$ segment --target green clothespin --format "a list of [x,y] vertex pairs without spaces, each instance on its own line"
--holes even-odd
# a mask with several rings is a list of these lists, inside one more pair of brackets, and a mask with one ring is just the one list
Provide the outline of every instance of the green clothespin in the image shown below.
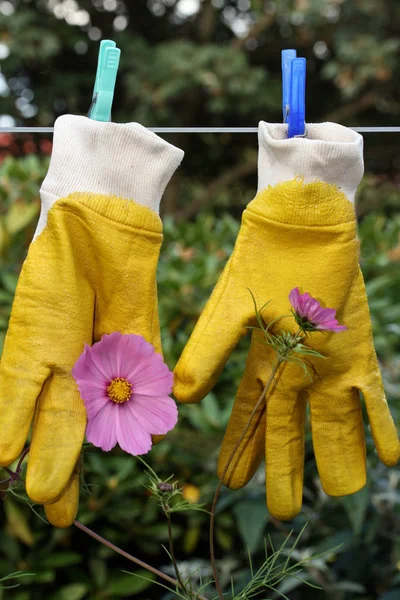
[[93,94],[92,103],[87,117],[98,121],[107,122],[111,120],[111,111],[113,100],[116,80],[121,52],[116,46],[116,42],[109,40],[102,40],[100,47],[98,59],[96,77]]

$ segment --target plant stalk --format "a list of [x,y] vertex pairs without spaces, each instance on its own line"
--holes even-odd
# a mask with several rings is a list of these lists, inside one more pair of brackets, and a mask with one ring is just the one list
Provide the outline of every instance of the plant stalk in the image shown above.
[[[90,529],[77,520],[75,520],[73,525],[91,537],[114,551],[130,561],[158,576],[174,586],[178,586],[178,581],[152,566],[137,558],[118,547]],[[198,595],[198,600],[207,600],[204,596]]]
[[210,528],[210,557],[216,589],[220,600],[224,600],[224,598],[216,566],[214,540],[215,522],[215,515],[216,507],[223,482],[235,455],[246,434],[250,427],[251,423],[261,404],[264,400],[268,392],[276,374],[283,360],[281,358],[277,358],[272,368],[271,374],[258,400],[240,437],[235,445],[222,473],[221,477],[216,489],[211,509]]
[[163,505],[163,509],[166,516],[168,527],[169,549],[171,558],[174,568],[179,586],[186,595],[186,586],[182,580],[180,572],[177,563],[174,550],[174,545],[172,529],[172,521],[171,516],[169,511],[169,507]]
[[29,445],[23,452],[20,457],[17,466],[16,473],[19,474],[22,467],[22,464],[26,455],[29,453],[30,447]]

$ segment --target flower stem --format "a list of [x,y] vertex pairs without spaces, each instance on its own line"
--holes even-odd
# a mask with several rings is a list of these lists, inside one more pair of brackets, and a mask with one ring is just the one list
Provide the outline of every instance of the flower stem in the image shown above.
[[28,446],[23,452],[20,457],[16,468],[15,472],[13,471],[9,468],[5,466],[1,467],[1,468],[11,477],[7,480],[0,481],[0,484],[4,483],[8,483],[12,486],[15,481],[20,481],[20,475],[23,461],[28,452],[29,452],[30,446]]
[[[130,561],[158,576],[174,586],[178,586],[178,581],[152,566],[137,558],[123,550],[84,525],[80,521],[75,520],[73,525],[91,537],[114,551]],[[203,596],[198,594],[198,600],[208,600]]]
[[182,580],[180,572],[177,563],[174,550],[174,545],[172,529],[172,521],[170,512],[168,506],[162,506],[167,520],[168,527],[169,549],[171,558],[174,568],[179,586],[185,594],[186,592],[186,586]]
[[253,409],[248,421],[240,437],[236,443],[226,464],[216,489],[211,509],[210,528],[210,556],[214,579],[216,589],[220,600],[224,600],[223,592],[221,586],[216,565],[214,542],[215,518],[216,507],[223,482],[235,455],[249,429],[253,419],[268,392],[276,374],[283,360],[278,357],[275,361],[272,368],[271,374],[256,404]]
[[23,452],[20,457],[19,460],[16,471],[17,474],[19,474],[22,467],[22,464],[26,455],[29,453],[30,447],[29,445]]

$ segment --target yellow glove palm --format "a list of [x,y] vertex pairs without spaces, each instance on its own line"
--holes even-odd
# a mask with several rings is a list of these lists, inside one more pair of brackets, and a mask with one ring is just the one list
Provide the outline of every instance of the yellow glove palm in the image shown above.
[[[348,331],[337,333],[312,333],[308,344],[328,359],[312,358],[316,374],[311,382],[299,365],[285,364],[266,402],[254,417],[251,426],[239,447],[223,482],[231,488],[240,488],[250,480],[265,454],[267,502],[271,514],[280,519],[291,519],[301,510],[304,463],[304,426],[306,404],[309,400],[314,450],[324,491],[331,495],[345,495],[359,490],[366,482],[365,445],[359,390],[364,396],[373,436],[380,458],[386,465],[395,465],[399,456],[399,441],[386,401],[373,344],[367,300],[362,276],[358,264],[358,247],[355,214],[351,203],[337,186],[322,182],[305,183],[297,178],[263,189],[244,211],[240,230],[233,253],[175,369],[175,397],[184,403],[200,401],[215,384],[230,354],[248,325],[255,325],[255,310],[249,290],[253,293],[259,306],[272,300],[262,313],[266,323],[289,312],[289,291],[298,286],[329,307],[337,308],[339,322],[347,326]],[[270,375],[275,354],[262,342],[257,330],[253,335],[244,375],[239,388],[220,454],[217,473],[221,476]],[[275,330],[288,329],[294,333],[298,328],[292,319],[284,319],[275,326]]]
[[[105,332],[140,333],[161,352],[157,311],[155,274],[162,237],[161,222],[157,214],[131,201],[107,197],[74,194],[56,203],[49,213],[47,227],[32,245],[23,267],[17,289],[1,364],[0,385],[0,410],[2,426],[0,445],[1,464],[7,465],[18,457],[26,440],[32,419],[35,413],[27,476],[27,491],[33,501],[45,504],[61,495],[76,466],[81,450],[86,423],[86,412],[70,371],[85,345],[98,340]],[[68,521],[76,510],[77,498],[60,518]],[[49,518],[61,525],[54,513],[57,507],[50,505],[47,510]]]
[[[70,370],[85,346],[101,339],[102,334],[115,332],[140,334],[161,352],[157,305],[156,270],[162,238],[162,224],[157,212],[130,200],[103,194],[75,193],[55,201],[39,227],[43,230],[31,245],[19,279],[0,366],[0,465],[9,465],[21,452],[34,418],[27,474],[27,491],[32,500],[46,505],[46,513],[51,523],[61,527],[71,525],[77,511],[79,488],[78,463],[86,425],[86,412]],[[118,176],[119,166],[113,156],[115,141],[133,151],[132,157],[116,156],[126,168],[139,159],[134,152],[140,152],[140,160],[151,162],[150,147],[164,163],[160,173],[152,173],[152,185],[160,178],[160,196],[170,176],[182,157],[182,153],[146,131],[110,124],[98,124],[81,117],[64,117],[56,123],[54,159],[47,181],[51,187],[90,187],[94,190],[99,181],[104,188],[113,187],[113,177]],[[84,157],[64,156],[69,147],[74,153],[81,144],[73,145],[78,138],[86,146]],[[102,171],[78,172],[86,158],[90,161],[89,168],[98,160]],[[116,186],[128,197],[121,172]],[[65,131],[74,138],[64,151]],[[132,188],[132,172],[126,184]],[[51,179],[57,166],[56,184]],[[116,144],[117,154],[123,149]],[[88,150],[91,141],[94,147]]]

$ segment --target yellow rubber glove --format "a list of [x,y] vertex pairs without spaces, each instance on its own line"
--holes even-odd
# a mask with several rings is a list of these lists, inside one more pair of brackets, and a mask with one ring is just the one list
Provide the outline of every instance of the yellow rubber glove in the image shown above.
[[42,210],[36,237],[31,245],[19,279],[0,366],[0,465],[8,465],[21,454],[33,419],[33,427],[27,474],[27,492],[34,502],[45,504],[47,517],[52,524],[61,527],[69,526],[76,516],[79,492],[79,461],[86,424],[86,412],[70,370],[86,344],[99,340],[103,334],[115,332],[141,334],[161,352],[157,305],[156,270],[162,237],[162,225],[158,213],[159,203],[166,184],[183,157],[184,153],[137,124],[120,125],[92,121],[84,117],[64,116],[56,121],[50,169],[41,188]]
[[[213,292],[175,369],[175,397],[183,403],[199,402],[214,386],[229,356],[248,325],[255,325],[255,312],[249,288],[254,295],[259,307],[272,300],[262,313],[266,323],[290,311],[289,293],[295,286],[319,300],[324,306],[337,309],[338,321],[349,329],[339,333],[312,333],[306,343],[328,358],[312,358],[315,375],[312,381],[297,364],[284,364],[280,375],[267,400],[257,413],[223,481],[234,490],[250,481],[265,454],[267,504],[272,515],[279,519],[291,519],[301,510],[304,466],[304,424],[307,399],[310,407],[314,451],[323,488],[330,495],[339,496],[354,493],[366,484],[366,456],[359,390],[363,394],[376,447],[380,458],[387,465],[395,465],[399,457],[399,440],[385,397],[380,373],[373,345],[369,312],[363,279],[358,263],[358,243],[356,237],[356,219],[353,206],[354,194],[363,172],[362,139],[357,133],[336,124],[308,125],[306,139],[286,139],[286,126],[259,123],[259,192],[246,209],[234,250]],[[239,388],[220,454],[218,472],[220,478],[270,375],[275,353],[260,340],[259,333],[254,332],[243,378]],[[284,319],[275,326],[275,332],[285,329],[295,333],[298,328],[292,319]]]

